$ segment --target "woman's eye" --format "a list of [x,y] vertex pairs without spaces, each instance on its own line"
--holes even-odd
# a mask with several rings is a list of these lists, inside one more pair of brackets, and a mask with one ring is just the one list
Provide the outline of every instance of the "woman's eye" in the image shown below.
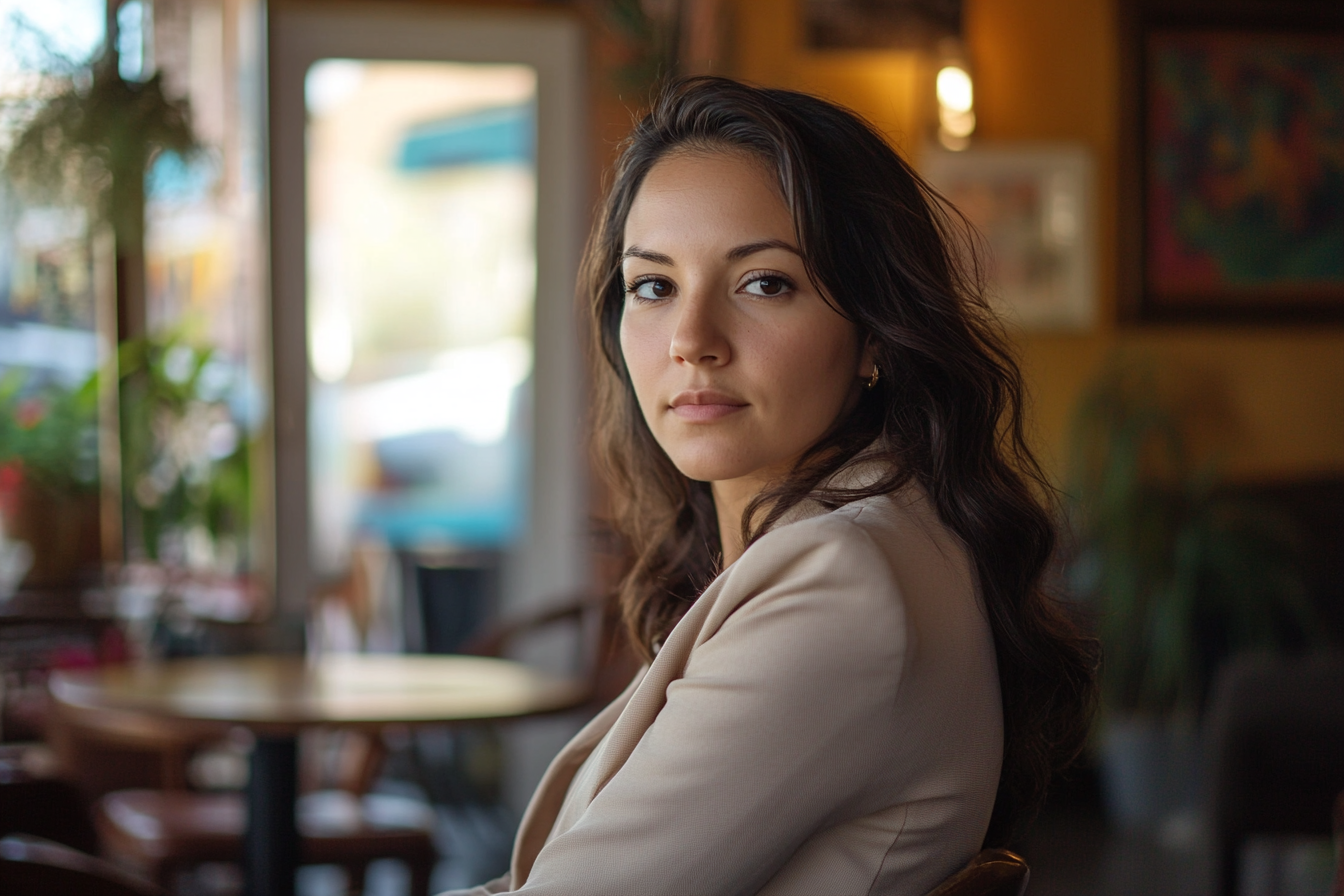
[[671,296],[674,288],[670,282],[662,279],[649,279],[636,282],[627,286],[627,292],[638,298],[646,300],[658,300],[665,299]]
[[768,297],[775,297],[789,292],[793,285],[786,279],[778,276],[761,276],[753,279],[744,286],[744,290],[750,294]]

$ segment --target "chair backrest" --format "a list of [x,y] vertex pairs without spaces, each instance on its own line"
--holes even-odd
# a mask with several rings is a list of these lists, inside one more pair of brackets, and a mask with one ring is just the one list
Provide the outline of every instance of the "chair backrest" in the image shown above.
[[54,894],[78,893],[82,896],[166,896],[163,890],[152,884],[130,875],[107,862],[58,843],[23,834],[15,834],[0,839],[0,891],[8,896],[50,896]]
[[496,622],[466,645],[463,652],[483,656],[505,656],[519,641],[556,626],[567,624],[578,627],[578,666],[590,692],[589,706],[603,707],[625,689],[641,663],[626,643],[618,607],[608,595],[593,593],[581,593],[548,602],[540,610]]
[[310,793],[323,790],[340,790],[359,795],[368,793],[381,769],[388,750],[380,736],[359,730],[316,728],[304,732],[300,739],[299,787],[301,793]]
[[53,698],[47,728],[47,739],[57,755],[61,776],[74,783],[89,802],[112,790],[147,787],[174,790],[187,787],[187,761],[195,749],[219,740],[227,734],[228,726],[220,723],[203,723],[189,726],[166,722],[138,712],[105,708],[81,707],[77,710]]
[[930,896],[1021,896],[1025,893],[1029,877],[1029,867],[1021,857],[1009,851],[1000,849],[987,849],[976,855],[966,867],[949,878],[927,895]]

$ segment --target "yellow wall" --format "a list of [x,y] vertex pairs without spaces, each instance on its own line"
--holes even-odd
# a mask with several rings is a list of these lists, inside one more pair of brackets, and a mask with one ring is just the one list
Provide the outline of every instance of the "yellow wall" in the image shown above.
[[[1069,414],[1080,391],[1114,349],[1137,352],[1211,383],[1237,422],[1225,462],[1228,474],[1245,480],[1344,472],[1344,326],[1244,327],[1121,325],[1116,315],[1116,182],[1119,81],[1114,0],[966,0],[966,38],[976,72],[978,139],[1001,141],[1077,141],[1091,148],[1097,164],[1097,272],[1101,322],[1085,334],[1026,334],[1020,337],[1021,358],[1034,404],[1033,424],[1044,462],[1058,473],[1065,449]],[[734,32],[734,72],[754,82],[806,90],[839,101],[871,119],[903,151],[917,154],[929,112],[929,74],[914,55],[895,52],[811,53],[800,48],[795,0],[737,0]]]

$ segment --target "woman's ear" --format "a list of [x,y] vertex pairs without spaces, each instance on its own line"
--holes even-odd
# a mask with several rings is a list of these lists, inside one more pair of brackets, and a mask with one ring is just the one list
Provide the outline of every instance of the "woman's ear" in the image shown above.
[[866,381],[872,378],[876,366],[875,353],[870,338],[865,338],[860,350],[858,364],[855,374],[858,378]]

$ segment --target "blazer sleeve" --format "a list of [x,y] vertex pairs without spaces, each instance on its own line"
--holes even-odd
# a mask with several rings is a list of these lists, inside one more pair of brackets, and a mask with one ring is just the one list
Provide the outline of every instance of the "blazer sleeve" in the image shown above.
[[442,892],[437,896],[498,896],[510,890],[510,877],[508,873],[487,883],[469,889],[446,891]]
[[890,776],[893,709],[906,649],[903,605],[888,563],[864,528],[833,517],[783,528],[765,537],[742,557],[717,600],[738,600],[737,609],[691,652],[683,675],[667,688],[665,705],[626,761],[599,792],[573,827],[543,847],[521,892],[533,894],[749,894],[762,888],[810,835],[837,822],[882,808],[872,804],[874,779]]

